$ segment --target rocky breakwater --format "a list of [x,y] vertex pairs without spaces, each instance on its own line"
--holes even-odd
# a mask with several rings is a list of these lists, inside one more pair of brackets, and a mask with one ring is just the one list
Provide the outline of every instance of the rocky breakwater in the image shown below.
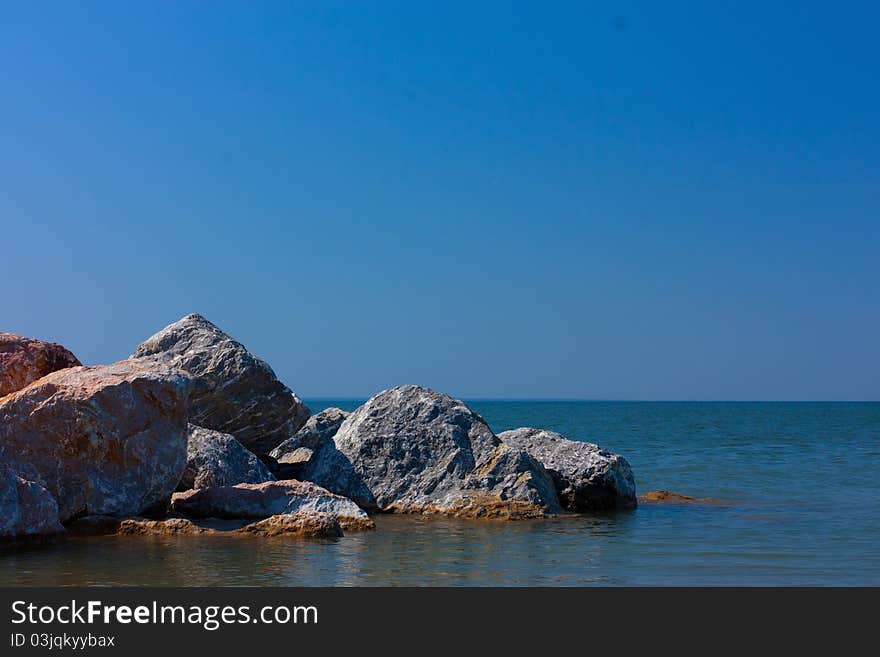
[[[31,508],[41,509],[42,521],[34,516],[18,534],[28,534],[37,526],[50,527],[85,514],[129,515],[166,503],[178,483],[186,461],[186,408],[189,380],[183,373],[156,362],[132,363],[127,360],[110,366],[69,368],[55,372],[0,400],[0,463],[18,479],[36,484],[18,492],[19,507],[23,500],[32,499]],[[54,505],[45,498],[43,491],[53,499]]]
[[603,449],[592,443],[571,440],[555,432],[532,428],[521,428],[501,433],[498,437],[505,443],[526,451],[546,468],[552,477],[560,501],[567,510],[575,512],[634,508],[637,503],[635,482],[629,463],[622,457]]
[[342,531],[374,528],[367,511],[498,519],[538,518],[576,512],[635,507],[634,477],[626,460],[601,448],[538,429],[521,429],[495,435],[483,419],[462,401],[423,387],[407,385],[380,392],[350,414],[331,407],[314,416],[268,365],[206,319],[192,313],[165,328],[136,348],[130,359],[106,366],[84,367],[61,346],[0,333],[0,385],[10,393],[0,399],[0,538],[39,537],[63,534],[65,525],[76,533],[142,535],[339,536]]
[[383,511],[491,518],[523,518],[553,515],[562,511],[550,476],[544,468],[524,450],[502,443],[480,416],[461,401],[419,386],[403,386],[378,393],[345,419],[331,440],[322,438],[302,475],[329,490],[352,499],[364,508]]
[[202,316],[190,314],[159,331],[136,348],[132,359],[152,357],[169,366],[187,372],[193,380],[188,409],[189,421],[198,426],[232,435],[247,448],[261,458],[267,456],[269,451],[296,433],[309,417],[310,411],[293,392],[278,380],[271,367]]

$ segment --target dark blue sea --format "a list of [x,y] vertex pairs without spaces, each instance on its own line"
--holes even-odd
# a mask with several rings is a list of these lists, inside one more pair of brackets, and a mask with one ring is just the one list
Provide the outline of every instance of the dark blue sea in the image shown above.
[[[638,510],[542,521],[497,522],[379,516],[375,532],[354,533],[331,541],[233,540],[223,537],[77,538],[58,545],[9,550],[0,554],[0,584],[274,585],[880,585],[880,403],[711,403],[470,401],[496,432],[523,426],[547,427],[573,438],[595,442],[626,457],[633,467],[639,492],[660,489],[717,500],[720,504],[640,505]],[[311,400],[313,412],[334,404],[350,411],[360,403],[352,400]]]

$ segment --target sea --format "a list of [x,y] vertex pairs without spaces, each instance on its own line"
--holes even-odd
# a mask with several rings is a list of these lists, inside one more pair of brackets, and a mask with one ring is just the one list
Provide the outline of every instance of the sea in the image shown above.
[[[57,544],[0,549],[0,585],[99,585],[428,586],[541,586],[880,585],[880,403],[513,401],[468,401],[496,432],[528,425],[555,430],[573,439],[594,442],[626,457],[633,469],[639,493],[660,489],[707,499],[712,503],[642,504],[634,510],[530,521],[481,521],[380,515],[375,530],[329,540],[234,539],[213,536],[72,538]],[[307,400],[313,412],[334,405],[352,411],[362,400]]]

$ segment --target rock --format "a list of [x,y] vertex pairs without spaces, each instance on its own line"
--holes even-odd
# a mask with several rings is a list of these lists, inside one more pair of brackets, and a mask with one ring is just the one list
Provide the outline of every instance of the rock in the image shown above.
[[517,520],[546,518],[550,514],[544,509],[528,502],[512,500],[503,500],[496,496],[478,491],[468,491],[448,497],[437,504],[421,504],[417,505],[395,504],[385,510],[394,513],[420,514],[427,519],[431,516],[442,516],[453,518],[491,520]]
[[323,449],[310,459],[305,477],[334,492],[350,497],[363,507],[388,511],[416,513],[436,513],[476,517],[537,517],[561,512],[551,478],[543,467],[524,451],[503,444],[480,417],[463,403],[448,396],[417,386],[403,386],[379,393],[351,414],[342,424],[333,440],[336,449]]
[[333,407],[311,416],[302,428],[294,435],[273,449],[269,455],[273,461],[273,465],[279,477],[309,480],[307,476],[302,476],[312,458],[317,458],[321,451],[325,449],[334,450],[333,437],[349,413]]
[[679,503],[694,502],[698,501],[698,498],[669,491],[663,490],[658,490],[654,491],[649,491],[638,497],[639,502],[664,502]]
[[335,517],[344,529],[372,529],[374,525],[365,512],[349,499],[332,493],[312,483],[289,480],[283,480],[252,484],[242,484],[199,489],[176,493],[172,497],[171,507],[174,512],[195,518],[265,518],[275,515],[301,512],[317,512],[330,514]]
[[194,380],[190,396],[189,419],[193,424],[232,435],[261,459],[273,448],[297,432],[308,419],[310,412],[297,396],[278,380],[270,366],[256,357],[210,322],[197,314],[191,314],[166,327],[138,346],[132,358],[157,357],[168,365],[188,372]]
[[187,518],[170,518],[159,520],[154,520],[139,518],[121,519],[115,534],[120,535],[158,536],[219,534],[220,530],[210,527],[197,524]]
[[255,522],[249,522],[245,519],[224,520],[213,518],[195,520],[179,516],[160,519],[150,519],[138,517],[121,519],[105,516],[89,516],[75,520],[68,525],[69,534],[76,536],[100,536],[113,535],[136,536],[198,536],[202,535],[225,536],[246,536],[265,537],[288,536],[330,538],[343,536],[343,531],[337,517],[328,513],[301,511],[289,514],[280,514]]
[[0,400],[0,461],[26,463],[39,475],[40,483],[57,500],[59,521],[64,522],[81,515],[100,514],[116,516],[134,515],[167,501],[179,481],[186,462],[186,409],[189,380],[185,374],[155,361],[123,361],[101,367],[78,367],[57,371]]
[[238,531],[245,533],[265,537],[292,536],[315,538],[333,538],[343,536],[343,531],[338,519],[333,514],[310,512],[298,512],[290,514],[279,514],[247,525]]
[[25,478],[13,467],[6,463],[0,463],[0,540],[45,537],[61,534],[65,531],[59,520],[57,503],[51,494],[40,484]]
[[699,506],[729,507],[736,506],[740,503],[734,500],[711,498],[701,498],[677,493],[665,490],[655,490],[640,495],[638,499],[640,503],[653,504],[685,504]]
[[177,488],[179,491],[197,488],[233,485],[240,483],[260,483],[276,479],[258,457],[248,450],[231,435],[189,424],[187,443],[187,460],[183,475]]
[[7,333],[0,332],[0,398],[24,387],[42,377],[55,371],[81,365],[73,354],[61,345]]
[[126,518],[118,518],[107,516],[87,516],[74,520],[66,526],[69,534],[75,536],[100,536],[113,535],[146,536],[195,535],[229,533],[241,529],[241,523],[230,524],[222,521],[195,521],[181,517],[170,517],[158,519],[152,519],[140,517]]
[[628,462],[622,457],[607,451],[592,443],[570,440],[555,432],[531,428],[521,428],[499,434],[499,438],[507,444],[524,450],[542,464],[552,476],[560,502],[567,510],[579,512],[620,508],[634,508],[637,504],[634,478]]
[[282,460],[275,462],[275,467],[281,478],[293,479],[297,478],[296,474],[301,468],[306,466],[315,455],[315,451],[309,448],[301,447],[287,453],[282,456]]

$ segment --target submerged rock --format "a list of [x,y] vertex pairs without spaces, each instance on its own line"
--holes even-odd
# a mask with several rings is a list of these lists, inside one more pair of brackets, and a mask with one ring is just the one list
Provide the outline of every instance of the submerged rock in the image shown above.
[[200,315],[191,314],[164,328],[136,348],[132,359],[155,356],[167,364],[187,372],[193,377],[193,388],[190,395],[189,418],[193,424],[233,435],[246,447],[262,458],[272,449],[294,434],[308,419],[310,412],[300,399],[277,379],[271,367]]
[[248,450],[231,435],[189,424],[187,443],[187,460],[185,469],[177,490],[233,485],[240,483],[260,483],[276,479],[258,457]]
[[694,502],[698,501],[698,498],[686,495],[680,494],[665,490],[657,490],[655,491],[650,491],[645,493],[638,498],[640,502],[670,502],[675,503]]
[[307,472],[302,475],[334,492],[350,497],[363,507],[395,512],[432,513],[476,517],[537,517],[561,511],[550,477],[543,467],[524,451],[504,444],[495,436],[483,420],[462,402],[419,386],[403,386],[379,393],[355,411],[344,421],[333,439],[335,449],[323,449],[309,460]]
[[555,432],[531,428],[521,428],[499,434],[499,438],[507,444],[525,450],[545,467],[552,476],[560,502],[568,511],[586,511],[636,507],[637,502],[633,473],[627,461],[622,457],[607,451],[592,443],[570,440]]
[[134,515],[168,500],[180,479],[186,460],[186,408],[189,379],[181,372],[152,361],[123,361],[109,366],[71,368],[55,372],[0,400],[0,461],[25,463],[37,473],[41,484],[54,498],[58,506],[57,518],[62,522],[84,514]]
[[275,515],[302,512],[317,512],[329,514],[336,518],[344,529],[372,529],[374,525],[365,512],[349,499],[332,493],[312,483],[289,480],[282,480],[255,484],[242,484],[185,491],[173,494],[171,507],[174,512],[195,518],[265,518]]
[[739,503],[734,500],[730,500],[714,498],[696,497],[677,493],[666,490],[654,490],[640,495],[638,499],[640,503],[651,504],[685,504],[699,506],[704,506],[727,507],[735,506]]
[[78,359],[67,349],[56,343],[46,342],[9,333],[0,332],[0,397],[21,389],[40,378],[55,371],[80,365]]
[[0,539],[12,539],[46,537],[57,535],[65,531],[59,520],[57,503],[51,494],[40,484],[25,478],[17,469],[6,463],[0,463]]
[[273,465],[280,478],[310,480],[309,465],[313,458],[317,461],[322,451],[335,449],[333,438],[344,420],[350,414],[338,408],[332,407],[311,416],[304,426],[294,435],[273,449],[269,455],[273,461]]

